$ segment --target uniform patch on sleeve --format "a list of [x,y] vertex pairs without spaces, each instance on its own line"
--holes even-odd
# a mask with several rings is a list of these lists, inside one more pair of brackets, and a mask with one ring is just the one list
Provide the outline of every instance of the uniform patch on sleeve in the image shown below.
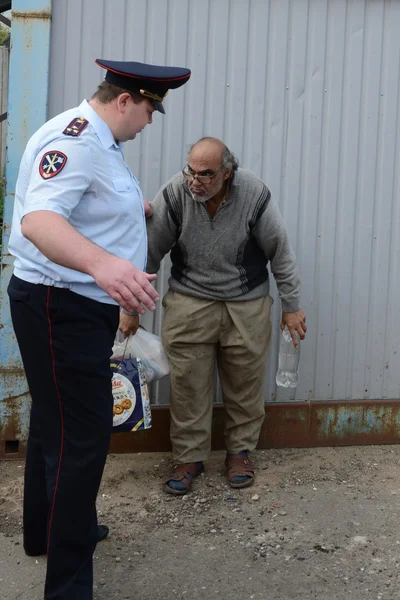
[[79,136],[87,126],[89,122],[88,120],[81,118],[74,118],[64,130],[62,133],[65,135],[67,135],[75,137]]
[[40,174],[43,179],[49,179],[57,175],[64,167],[67,161],[67,156],[63,153],[57,150],[53,150],[45,153],[42,158],[40,162],[39,169]]

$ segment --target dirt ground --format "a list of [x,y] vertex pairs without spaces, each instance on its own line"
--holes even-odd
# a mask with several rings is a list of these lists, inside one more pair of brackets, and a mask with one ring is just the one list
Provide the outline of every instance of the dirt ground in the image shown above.
[[[253,453],[258,478],[252,488],[234,491],[227,486],[222,471],[223,453],[213,453],[205,474],[196,480],[193,492],[182,498],[168,496],[162,492],[161,482],[169,472],[170,458],[167,454],[110,455],[98,500],[99,521],[108,524],[111,530],[109,538],[97,546],[95,557],[95,600],[177,600],[181,599],[202,600],[307,600],[317,598],[323,600],[392,600],[400,598],[400,474],[398,446],[270,450]],[[45,565],[45,560],[25,557],[21,543],[21,503],[23,462],[0,462],[0,595],[2,600],[41,600]]]

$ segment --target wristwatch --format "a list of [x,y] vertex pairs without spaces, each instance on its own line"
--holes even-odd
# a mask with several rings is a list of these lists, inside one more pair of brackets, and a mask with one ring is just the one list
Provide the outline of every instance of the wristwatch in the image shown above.
[[138,316],[139,314],[138,312],[133,310],[134,311],[128,311],[125,309],[121,307],[121,312],[126,315],[131,316]]

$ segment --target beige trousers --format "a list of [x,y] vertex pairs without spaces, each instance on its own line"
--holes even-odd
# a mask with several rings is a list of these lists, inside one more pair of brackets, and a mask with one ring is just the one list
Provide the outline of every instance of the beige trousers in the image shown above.
[[272,300],[270,296],[243,302],[229,302],[206,300],[180,294],[169,290],[162,301],[165,311],[162,334],[164,347],[170,361],[171,375],[171,437],[173,452],[173,459],[176,464],[207,460],[211,449],[211,434],[212,410],[215,388],[215,367],[217,366],[221,385],[226,416],[225,421],[225,440],[227,450],[232,453],[238,453],[244,450],[252,451],[256,446],[265,414],[264,399],[265,366],[271,337],[271,322],[270,317]]

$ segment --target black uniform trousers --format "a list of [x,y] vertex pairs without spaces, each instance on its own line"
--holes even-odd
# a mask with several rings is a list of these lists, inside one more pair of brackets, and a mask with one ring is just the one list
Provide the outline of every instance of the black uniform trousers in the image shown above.
[[97,537],[96,499],[106,459],[112,427],[112,401],[110,359],[111,351],[118,325],[119,311],[117,306],[97,302],[64,289],[28,283],[13,276],[8,287],[12,319],[22,358],[32,399],[30,425],[25,472],[24,504],[23,517],[25,550],[30,554],[47,553],[47,568],[44,600],[91,600],[93,596],[93,568],[92,559]]

